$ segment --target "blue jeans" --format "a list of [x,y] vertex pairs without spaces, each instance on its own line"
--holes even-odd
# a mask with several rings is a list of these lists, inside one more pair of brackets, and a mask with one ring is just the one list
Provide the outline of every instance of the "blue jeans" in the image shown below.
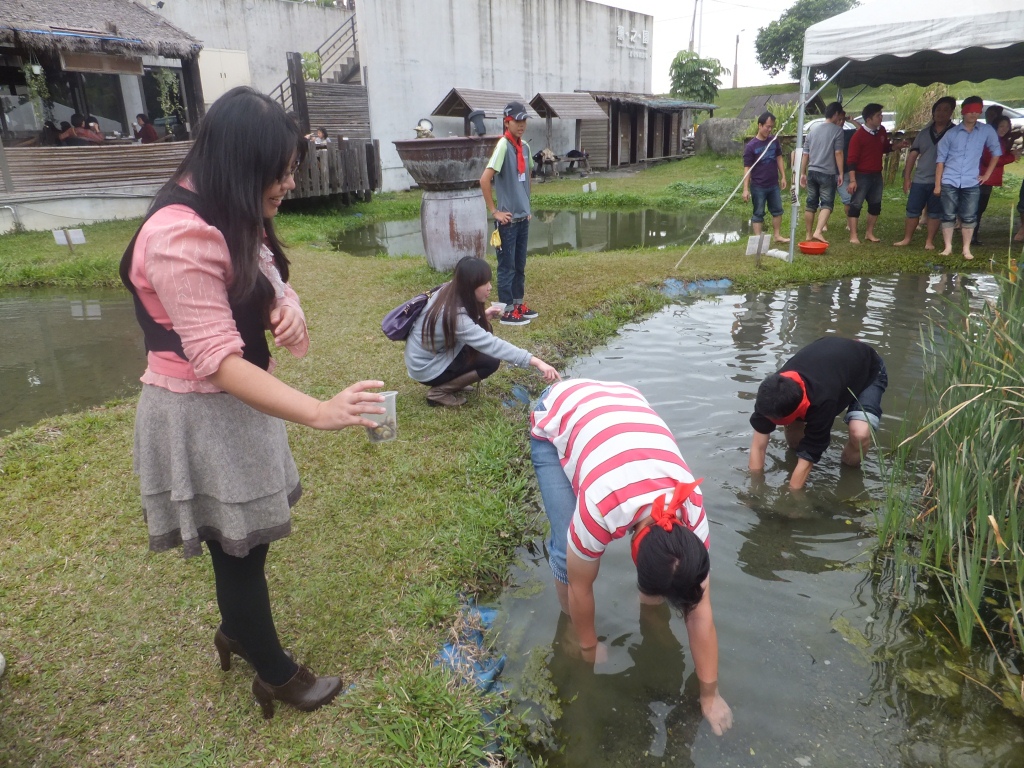
[[962,226],[973,229],[977,219],[977,213],[980,196],[980,187],[957,188],[950,185],[941,184],[941,197],[943,213],[942,218],[942,229],[951,229],[955,226],[956,218],[960,219]]
[[809,171],[807,175],[806,198],[806,211],[816,212],[819,208],[833,210],[837,188],[836,183],[838,174],[832,174],[813,171]]
[[[555,579],[564,584],[568,584],[566,559],[568,530],[576,509],[577,499],[570,482],[564,471],[555,446],[548,441],[531,437],[531,457],[549,524],[550,530],[548,545],[549,563]],[[533,408],[535,412],[545,410],[542,402],[548,390],[544,391]]]
[[763,223],[766,205],[772,217],[782,217],[783,209],[780,187],[766,187],[750,186],[753,205],[753,214],[750,220],[755,223]]
[[874,430],[878,430],[882,414],[881,401],[888,384],[886,368],[883,361],[880,366],[880,370],[873,381],[862,392],[858,394],[854,402],[850,405],[844,418],[844,423],[848,424],[852,421],[856,420],[868,422]]
[[927,207],[928,219],[942,219],[942,207],[941,198],[933,194],[934,183],[911,183],[906,210],[906,218],[919,218],[923,210]]
[[527,256],[527,247],[529,220],[525,218],[498,226],[499,235],[501,239],[501,246],[496,249],[498,266],[497,271],[498,299],[506,304],[522,303],[525,293],[525,268]]

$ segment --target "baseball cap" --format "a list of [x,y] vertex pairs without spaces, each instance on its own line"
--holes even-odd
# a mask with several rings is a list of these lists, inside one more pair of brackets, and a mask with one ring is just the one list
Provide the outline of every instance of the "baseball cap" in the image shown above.
[[503,117],[506,119],[511,119],[517,121],[525,120],[528,116],[525,105],[517,101],[513,101],[506,105],[503,112]]

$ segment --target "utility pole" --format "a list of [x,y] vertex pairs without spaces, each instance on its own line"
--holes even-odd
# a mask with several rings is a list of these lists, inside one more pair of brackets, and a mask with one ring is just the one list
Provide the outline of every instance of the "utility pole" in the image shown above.
[[694,52],[695,35],[696,27],[697,7],[700,0],[694,0],[694,10],[689,41],[689,51]]
[[[734,59],[733,76],[732,89],[738,89],[738,59],[739,33],[736,34],[736,43]],[[745,29],[741,29],[739,32],[745,31]]]

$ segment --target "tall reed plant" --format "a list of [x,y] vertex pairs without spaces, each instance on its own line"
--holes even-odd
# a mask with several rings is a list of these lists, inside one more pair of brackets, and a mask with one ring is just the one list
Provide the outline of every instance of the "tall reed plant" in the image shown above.
[[904,591],[927,571],[938,579],[955,619],[955,639],[966,649],[979,629],[994,652],[1016,709],[1024,702],[1020,671],[1024,668],[1024,588],[1020,585],[1024,569],[1024,459],[1024,293],[1012,272],[1008,279],[1000,279],[1000,298],[973,309],[966,298],[954,307],[947,327],[941,330],[933,320],[921,336],[925,355],[924,395],[927,403],[926,424],[896,447],[890,467],[888,499],[880,512],[879,530],[883,551],[893,552]]

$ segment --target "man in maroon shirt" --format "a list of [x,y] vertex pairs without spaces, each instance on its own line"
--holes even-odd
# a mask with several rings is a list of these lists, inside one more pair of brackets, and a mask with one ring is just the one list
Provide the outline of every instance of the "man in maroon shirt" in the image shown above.
[[891,151],[893,146],[882,123],[883,105],[871,102],[862,109],[863,123],[851,139],[847,157],[847,168],[849,172],[848,192],[852,195],[848,215],[848,225],[851,243],[860,244],[857,229],[862,206],[867,200],[868,212],[865,239],[870,242],[880,242],[874,231],[874,227],[880,213],[883,187],[882,170],[883,155]]

